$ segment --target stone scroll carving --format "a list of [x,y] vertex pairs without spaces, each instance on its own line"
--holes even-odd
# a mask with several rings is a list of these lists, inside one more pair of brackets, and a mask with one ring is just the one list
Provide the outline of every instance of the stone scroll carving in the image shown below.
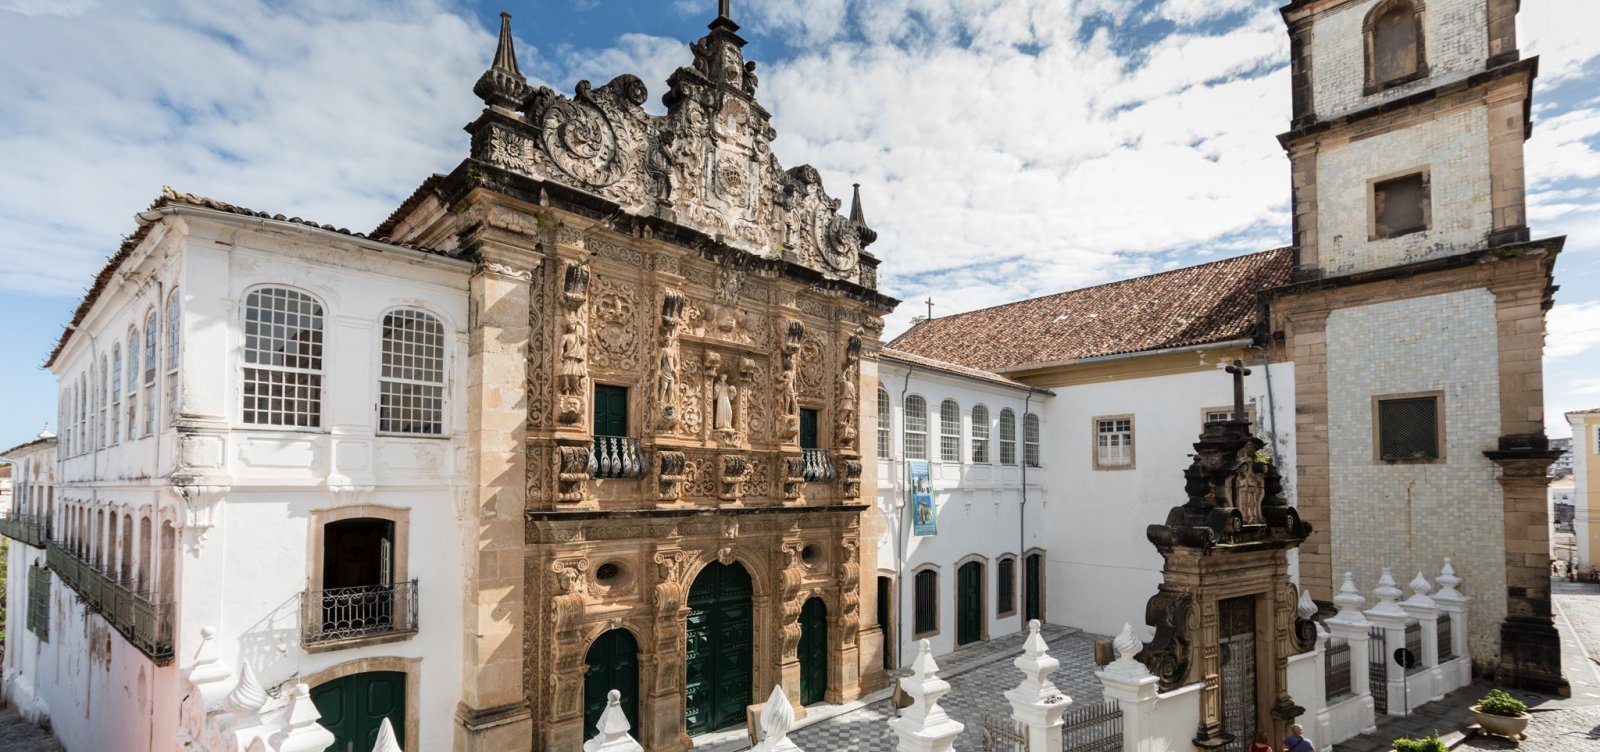
[[676,502],[682,498],[687,474],[687,457],[682,451],[660,450],[656,452],[659,474],[658,501]]

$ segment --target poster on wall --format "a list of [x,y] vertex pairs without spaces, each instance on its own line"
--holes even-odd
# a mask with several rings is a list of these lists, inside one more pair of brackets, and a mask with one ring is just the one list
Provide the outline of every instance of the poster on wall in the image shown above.
[[930,463],[924,460],[911,460],[909,464],[912,499],[914,534],[918,536],[930,536],[937,534],[937,520],[931,493],[930,472]]

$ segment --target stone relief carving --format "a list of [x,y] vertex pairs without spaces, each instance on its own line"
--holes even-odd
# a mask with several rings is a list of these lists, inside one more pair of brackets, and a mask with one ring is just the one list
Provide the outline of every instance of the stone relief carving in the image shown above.
[[639,368],[641,326],[638,321],[638,290],[635,286],[602,277],[598,280],[591,305],[594,321],[594,364],[599,367],[634,371]]
[[590,446],[562,446],[557,448],[559,456],[557,500],[564,502],[577,502],[583,500],[585,488],[593,473],[594,460]]
[[562,425],[575,425],[582,420],[587,392],[588,362],[588,330],[585,320],[585,304],[588,300],[590,272],[585,264],[568,262],[564,267],[562,295],[563,315],[560,345],[560,368],[558,382],[560,397],[557,418]]
[[670,289],[663,292],[659,328],[659,351],[656,367],[656,377],[657,425],[662,430],[672,430],[679,422],[679,397],[677,388],[681,359],[680,355],[679,334],[683,324],[684,296],[680,293]]
[[551,378],[553,370],[551,349],[549,343],[546,278],[543,264],[530,274],[529,335],[526,357],[527,365],[526,389],[528,409],[527,425],[531,429],[545,428],[551,416],[552,397]]
[[853,334],[847,339],[838,375],[836,393],[837,403],[836,410],[835,439],[837,446],[843,449],[851,449],[855,448],[858,429],[857,418],[859,399],[858,384],[861,347],[861,338],[859,334]]
[[780,358],[781,367],[778,376],[778,399],[780,424],[779,438],[786,442],[795,439],[799,433],[799,412],[798,389],[796,384],[797,374],[797,358],[805,333],[804,324],[800,321],[791,319],[786,322]]
[[659,480],[658,500],[673,502],[680,500],[683,494],[687,472],[687,463],[685,454],[680,451],[660,450],[656,452],[658,460]]
[[745,493],[744,487],[750,472],[750,463],[749,458],[743,455],[730,455],[720,456],[717,497],[726,501],[739,501]]

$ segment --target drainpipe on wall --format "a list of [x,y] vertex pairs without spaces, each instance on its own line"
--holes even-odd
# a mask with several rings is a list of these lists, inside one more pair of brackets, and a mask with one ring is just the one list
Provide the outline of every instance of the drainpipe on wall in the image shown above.
[[[903,623],[905,619],[903,592],[903,583],[910,535],[906,525],[905,500],[901,494],[910,492],[909,463],[904,456],[904,445],[902,440],[899,464],[902,486],[895,498],[896,524],[899,529],[896,543],[897,569],[895,581],[895,610],[893,615],[895,636],[894,662],[897,674],[905,664],[903,660]],[[907,362],[899,403],[902,408],[902,433],[903,437],[904,406],[914,365]],[[894,441],[893,422],[891,416],[891,448]],[[898,682],[891,679],[892,688],[898,688]]]
[[[1023,583],[1026,587],[1026,566],[1025,519],[1027,500],[1027,486],[1028,460],[1026,453],[1026,427],[1029,408],[1034,391],[1030,389],[1025,398],[1024,407],[1023,434],[1023,457],[1021,473],[1021,499],[1019,507],[1019,545],[1016,563],[1025,571],[1013,575],[1022,574]],[[1023,619],[1021,625],[1023,631],[1027,631],[1027,610],[1024,606],[1021,610]],[[1026,601],[1026,591],[1024,587],[1023,600]]]

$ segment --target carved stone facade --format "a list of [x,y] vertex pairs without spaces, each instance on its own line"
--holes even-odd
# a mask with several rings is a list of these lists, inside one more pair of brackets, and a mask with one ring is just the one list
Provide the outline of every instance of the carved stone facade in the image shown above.
[[[476,88],[489,106],[472,126],[473,155],[450,175],[427,183],[383,228],[414,242],[449,248],[479,264],[473,289],[472,450],[480,543],[466,598],[469,675],[456,748],[574,749],[584,737],[586,659],[597,638],[626,629],[637,648],[636,736],[652,752],[688,748],[686,649],[690,591],[708,564],[740,565],[750,578],[754,644],[749,647],[753,703],[779,685],[797,702],[801,696],[801,605],[820,597],[827,610],[826,701],[843,703],[884,685],[874,592],[862,592],[860,571],[876,568],[876,516],[866,517],[857,429],[862,393],[874,394],[882,318],[897,302],[874,291],[876,260],[862,250],[874,238],[857,204],[845,218],[809,166],[784,172],[770,153],[771,130],[733,22],[720,16],[694,48],[694,64],[672,75],[665,118],[644,113],[645,86],[631,75],[594,89],[584,81],[572,99],[527,86],[516,69],[507,27],[495,63]],[[801,445],[802,416],[817,424],[816,445]],[[484,635],[496,635],[491,659],[474,653],[488,648]],[[514,572],[518,587],[490,588]]]

